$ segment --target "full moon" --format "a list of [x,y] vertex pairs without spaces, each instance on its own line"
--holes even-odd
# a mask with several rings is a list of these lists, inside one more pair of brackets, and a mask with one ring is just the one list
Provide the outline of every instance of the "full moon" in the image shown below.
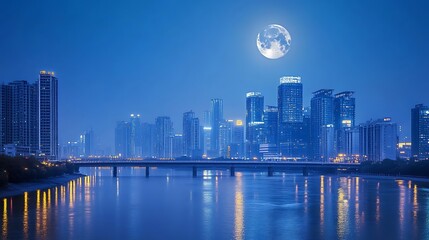
[[259,50],[262,55],[269,59],[277,59],[283,57],[289,50],[291,42],[291,37],[289,33],[283,26],[276,24],[269,25],[262,31],[257,35],[257,46]]

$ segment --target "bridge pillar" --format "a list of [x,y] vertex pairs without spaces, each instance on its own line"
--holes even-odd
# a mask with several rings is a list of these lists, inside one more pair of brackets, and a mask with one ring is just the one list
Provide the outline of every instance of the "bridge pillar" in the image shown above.
[[193,177],[197,177],[197,167],[194,166],[192,169],[193,173]]
[[117,177],[117,167],[116,166],[112,168],[114,169],[112,170],[113,172],[113,177]]
[[273,176],[273,167],[268,167],[268,175],[269,177]]
[[303,176],[308,176],[308,168],[307,167],[303,167]]
[[234,177],[235,175],[235,167],[230,167],[230,176]]
[[150,169],[149,165],[148,167],[147,165],[145,171],[145,176],[148,177],[149,177]]

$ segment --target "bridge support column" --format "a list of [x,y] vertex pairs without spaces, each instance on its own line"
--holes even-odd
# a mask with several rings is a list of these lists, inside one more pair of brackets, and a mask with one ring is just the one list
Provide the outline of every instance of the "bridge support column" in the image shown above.
[[150,169],[150,168],[148,165],[145,170],[145,176],[148,177],[149,177]]
[[307,167],[303,167],[303,176],[308,176],[308,168]]
[[113,177],[117,177],[117,167],[115,167],[117,166],[113,167],[112,171],[113,175]]
[[273,167],[268,167],[268,175],[269,177],[273,176]]
[[230,176],[234,177],[235,175],[235,167],[230,167]]
[[192,169],[193,175],[193,177],[197,177],[197,167],[194,166]]

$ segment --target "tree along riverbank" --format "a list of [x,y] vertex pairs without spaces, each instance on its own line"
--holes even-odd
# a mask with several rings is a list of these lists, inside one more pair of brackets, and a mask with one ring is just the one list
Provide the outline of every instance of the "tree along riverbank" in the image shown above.
[[61,176],[65,174],[74,174],[74,168],[73,164],[69,163],[54,163],[47,161],[40,161],[33,157],[24,157],[20,156],[16,157],[12,157],[4,155],[0,155],[0,189],[6,186],[10,183],[18,183],[29,182],[42,179],[53,177]]

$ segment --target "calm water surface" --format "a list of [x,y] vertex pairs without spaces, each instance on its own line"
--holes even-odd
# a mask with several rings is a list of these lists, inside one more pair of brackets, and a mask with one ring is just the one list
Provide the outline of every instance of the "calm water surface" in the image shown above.
[[236,177],[230,177],[228,171],[200,171],[198,178],[192,178],[191,170],[152,169],[150,178],[145,178],[145,168],[119,168],[119,178],[111,178],[111,170],[99,168],[84,168],[80,171],[88,175],[63,186],[25,194],[21,196],[2,199],[1,206],[1,239],[8,239],[429,239],[429,183],[424,182],[386,178],[326,175],[316,175],[305,177],[298,174],[278,174],[273,177],[267,177],[265,172],[236,172]]

